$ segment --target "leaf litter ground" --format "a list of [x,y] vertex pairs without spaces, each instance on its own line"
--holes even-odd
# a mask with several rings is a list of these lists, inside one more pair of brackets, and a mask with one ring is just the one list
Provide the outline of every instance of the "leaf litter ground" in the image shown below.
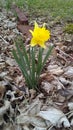
[[[46,44],[54,44],[54,48],[52,54],[48,60],[41,75],[40,76],[40,81],[39,92],[36,92],[36,91],[32,89],[30,90],[26,87],[25,80],[22,75],[20,70],[12,55],[11,49],[15,47],[14,43],[17,38],[21,37],[25,43],[26,48],[28,49],[29,44],[31,35],[30,37],[29,29],[33,29],[34,18],[32,18],[32,22],[29,17],[29,21],[28,23],[28,19],[25,15],[19,8],[15,7],[16,13],[17,11],[18,21],[16,18],[13,14],[12,12],[6,12],[6,10],[2,9],[0,13],[0,129],[3,130],[23,130],[61,130],[59,129],[64,130],[68,129],[72,130],[73,124],[73,36],[72,34],[64,33],[63,29],[65,25],[66,24],[62,21],[55,20],[55,21],[50,20],[50,22],[49,23],[47,19],[47,26],[51,31],[51,38],[49,42]],[[37,18],[37,22],[41,25],[44,21],[45,17],[43,18]]]

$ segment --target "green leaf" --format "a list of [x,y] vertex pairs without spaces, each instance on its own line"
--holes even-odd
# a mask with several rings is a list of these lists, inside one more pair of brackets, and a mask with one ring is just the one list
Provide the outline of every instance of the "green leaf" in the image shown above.
[[[37,82],[38,82],[41,72],[49,56],[50,55],[53,48],[53,46],[50,46],[46,55],[42,63],[41,64],[41,65],[39,69],[39,73],[37,75]],[[41,55],[41,54],[40,53],[40,55]],[[40,57],[39,56],[39,58],[40,58]]]
[[53,44],[52,46],[50,46],[45,57],[43,61],[43,66],[44,66],[49,56],[50,55],[53,48]]
[[22,64],[15,50],[12,51],[12,52],[15,59],[23,73],[24,76],[27,77],[27,73],[26,75],[25,70],[23,70]]
[[35,48],[32,47],[31,52],[31,74],[33,86],[34,88],[36,83],[35,76]]
[[23,74],[23,76],[24,76],[26,81],[28,85],[29,88],[31,84],[32,87],[31,79],[30,76],[27,71],[24,60],[23,61],[22,55],[20,51],[20,48],[19,50],[17,46],[17,49],[18,55],[14,49],[12,52],[13,54],[15,59],[19,66]]
[[39,48],[38,59],[37,63],[38,61],[37,65],[36,69],[37,67],[36,74],[38,76],[41,70],[42,66],[42,60],[43,50],[45,49]]
[[[31,70],[30,67],[30,60],[29,60],[27,52],[23,44],[23,42],[21,45],[24,57],[26,63],[28,67],[29,71]],[[30,74],[31,74],[32,73],[30,73]]]

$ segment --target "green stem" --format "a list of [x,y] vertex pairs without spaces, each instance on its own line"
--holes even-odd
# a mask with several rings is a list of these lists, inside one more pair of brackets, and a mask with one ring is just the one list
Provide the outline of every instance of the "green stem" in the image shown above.
[[22,46],[21,44],[22,48],[24,57],[29,70],[31,76],[31,71],[30,64],[30,60],[29,60],[27,52],[22,42]]
[[[29,77],[26,72],[24,68],[23,67],[23,66],[16,53],[14,49],[12,52],[15,59],[19,66],[21,70],[23,75],[25,78],[27,84],[30,85],[31,81],[30,83]],[[28,85],[28,87],[29,87],[29,86]]]
[[51,53],[52,50],[54,46],[52,46],[54,45],[50,46],[46,55],[43,61],[43,66],[44,66],[48,58]]
[[53,48],[53,46],[50,46],[48,51],[42,63],[41,62],[41,66],[39,70],[37,81],[38,82],[41,72],[49,56],[50,55]]
[[37,65],[36,69],[37,68],[36,72],[37,80],[42,66],[42,61],[43,49],[41,48],[39,48],[38,59],[37,63],[38,61]]
[[37,86],[36,85],[35,78],[35,48],[32,47],[31,52],[31,61],[32,69],[31,67],[32,75],[31,73],[33,87]]

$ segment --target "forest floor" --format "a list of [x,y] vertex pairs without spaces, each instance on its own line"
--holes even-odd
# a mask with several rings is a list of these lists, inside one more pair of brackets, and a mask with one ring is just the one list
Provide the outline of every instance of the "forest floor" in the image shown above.
[[[73,21],[69,21],[69,19],[66,23],[63,21],[58,19],[52,20],[48,17],[46,18],[45,16],[41,17],[35,17],[37,16],[31,17],[29,15],[24,12],[17,7],[14,7],[14,9],[17,13],[16,17],[12,11],[6,11],[6,9],[0,9],[0,130],[67,130],[73,130],[73,34],[70,32],[65,32],[65,28],[66,24],[72,24]],[[41,84],[39,87],[39,92],[36,92],[38,91],[32,89],[30,90],[26,87],[25,80],[18,66],[13,57],[12,53],[12,49],[15,48],[15,43],[14,45],[15,40],[21,37],[25,43],[26,48],[28,48],[30,37],[29,29],[33,29],[34,20],[36,20],[40,26],[41,25],[45,22],[47,23],[47,28],[49,28],[51,32],[51,37],[50,41],[46,44],[53,44],[54,46],[53,52],[49,58],[41,75]]]

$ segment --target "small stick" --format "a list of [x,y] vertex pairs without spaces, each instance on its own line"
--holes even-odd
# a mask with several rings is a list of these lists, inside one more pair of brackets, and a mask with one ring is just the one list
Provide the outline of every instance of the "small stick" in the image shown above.
[[3,38],[2,38],[1,34],[0,37],[4,42],[6,44],[10,44]]
[[58,51],[67,57],[71,58],[73,61],[73,58],[69,55],[64,52],[57,47],[56,48],[57,52]]

